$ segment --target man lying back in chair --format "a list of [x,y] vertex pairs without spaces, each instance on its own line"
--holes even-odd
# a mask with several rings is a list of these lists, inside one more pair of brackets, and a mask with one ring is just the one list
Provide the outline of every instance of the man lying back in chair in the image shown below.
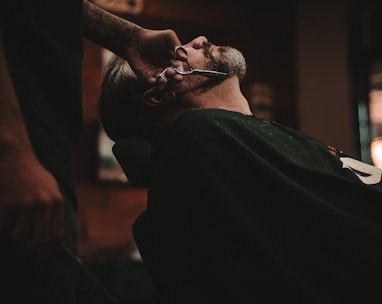
[[[179,49],[187,52],[188,62],[183,69],[208,70],[212,73],[192,73],[161,96],[143,95],[146,89],[139,84],[125,61],[116,57],[105,70],[100,97],[100,117],[106,132],[117,143],[132,137],[142,137],[154,142],[153,156],[147,158],[150,165],[144,185],[148,188],[148,208],[134,223],[134,236],[141,254],[153,281],[156,303],[294,303],[368,303],[381,301],[382,263],[382,195],[381,170],[347,156],[338,150],[278,123],[259,119],[252,115],[247,101],[239,88],[247,66],[241,52],[229,47],[219,47],[212,44],[204,37],[198,37]],[[166,77],[166,70],[159,77]]]

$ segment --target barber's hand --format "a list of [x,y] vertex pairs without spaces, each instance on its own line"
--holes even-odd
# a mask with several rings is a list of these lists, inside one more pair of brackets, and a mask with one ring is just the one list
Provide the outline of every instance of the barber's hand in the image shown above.
[[28,155],[16,155],[19,153],[9,153],[3,151],[0,154],[0,233],[8,237],[28,250],[39,252],[49,250],[49,246],[54,246],[60,243],[63,238],[63,225],[64,205],[63,198],[56,182],[52,175],[42,167],[38,161],[32,153],[25,153]]
[[[173,30],[155,30],[141,29],[136,32],[127,50],[127,56],[130,65],[139,78],[148,84],[153,85],[157,84],[158,76],[166,67],[173,66],[183,71],[183,62],[187,60],[187,55],[184,53],[175,55],[175,46],[180,46],[181,44],[176,34]],[[173,82],[178,82],[182,80],[184,76],[176,74],[174,70],[169,69],[165,77],[161,78],[160,85],[165,85],[169,80]]]

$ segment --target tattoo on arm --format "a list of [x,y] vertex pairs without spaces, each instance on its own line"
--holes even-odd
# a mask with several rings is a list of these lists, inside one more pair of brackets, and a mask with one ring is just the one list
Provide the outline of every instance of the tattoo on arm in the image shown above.
[[83,14],[84,38],[96,43],[123,57],[125,52],[126,46],[129,45],[132,38],[136,32],[143,28],[109,12],[101,8],[86,0],[83,0]]

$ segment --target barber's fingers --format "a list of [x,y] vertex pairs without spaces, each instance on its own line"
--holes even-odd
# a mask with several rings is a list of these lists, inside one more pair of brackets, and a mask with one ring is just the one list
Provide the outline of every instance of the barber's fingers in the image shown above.
[[157,74],[156,79],[157,79],[156,84],[162,86],[166,85],[168,82],[172,82],[177,83],[181,81],[182,81],[184,76],[179,74],[170,66],[171,67],[167,67]]
[[33,207],[22,210],[18,210],[14,217],[13,222],[8,224],[8,234],[12,240],[21,245],[25,248],[34,251],[36,251],[53,246],[62,242],[64,235],[64,226],[63,222],[64,212],[64,205],[61,203],[53,204],[48,208],[44,205],[38,206],[34,205]]
[[187,61],[188,59],[188,53],[184,45],[179,45],[174,48],[174,58],[183,61]]
[[59,203],[55,203],[49,208],[44,208],[40,210],[36,210],[36,218],[34,224],[34,235],[33,244],[36,246],[44,245],[44,246],[58,243],[62,241],[64,233],[64,205]]
[[188,55],[187,51],[185,47],[181,45],[174,47],[174,57],[171,61],[170,59],[170,66],[171,66],[178,69],[179,70],[184,71],[185,64],[188,68]]
[[188,64],[187,50],[182,46],[180,45],[174,48],[173,53],[173,57],[170,61],[168,66],[158,73],[156,77],[157,81],[156,80],[157,84],[165,84],[169,81],[179,82],[183,80],[183,76],[176,72],[174,68],[175,68],[181,71],[184,71],[185,64],[189,65]]
[[23,212],[19,212],[15,218],[15,219],[11,226],[8,228],[11,239],[20,244],[25,245],[30,243],[33,238],[34,230],[33,226],[34,218],[34,217],[30,215],[34,212],[31,210],[24,210]]

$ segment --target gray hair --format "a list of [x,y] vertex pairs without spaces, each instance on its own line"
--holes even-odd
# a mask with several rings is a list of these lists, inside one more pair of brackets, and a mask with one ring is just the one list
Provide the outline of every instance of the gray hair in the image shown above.
[[100,89],[98,104],[98,112],[101,123],[106,133],[113,141],[117,141],[125,137],[140,137],[151,138],[153,125],[155,119],[151,109],[145,105],[143,95],[146,89],[144,85],[139,80],[127,62],[122,58],[117,56],[113,56],[105,67]]

